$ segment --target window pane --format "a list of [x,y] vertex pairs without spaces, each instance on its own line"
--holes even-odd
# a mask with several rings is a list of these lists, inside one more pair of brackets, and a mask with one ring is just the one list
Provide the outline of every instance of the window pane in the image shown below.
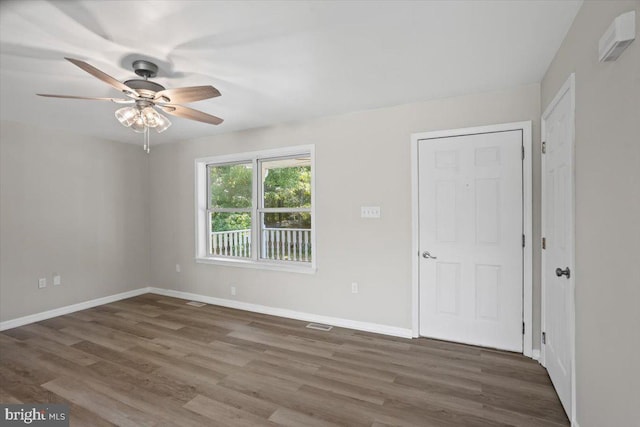
[[213,212],[210,219],[211,223],[210,248],[212,255],[223,256],[245,257],[247,258],[251,257],[251,214],[246,212],[231,213],[225,212]]
[[311,262],[312,257],[311,242],[311,214],[306,212],[297,212],[295,213],[287,212],[277,213],[266,213],[262,214],[261,244],[261,259],[307,262]]
[[252,163],[242,163],[244,164],[224,165],[217,166],[213,165],[208,165],[210,196],[210,208],[251,208],[252,204]]
[[270,208],[284,207],[307,208],[311,208],[311,165],[309,156],[308,157],[295,158],[272,160],[262,162],[262,172],[264,203],[263,207]]

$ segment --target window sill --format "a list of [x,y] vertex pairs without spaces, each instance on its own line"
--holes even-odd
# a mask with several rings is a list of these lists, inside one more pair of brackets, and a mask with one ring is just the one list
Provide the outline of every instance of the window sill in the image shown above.
[[312,265],[291,265],[287,263],[277,263],[251,260],[208,257],[196,257],[196,263],[218,265],[232,267],[236,267],[267,270],[298,273],[307,274],[316,274],[317,268]]

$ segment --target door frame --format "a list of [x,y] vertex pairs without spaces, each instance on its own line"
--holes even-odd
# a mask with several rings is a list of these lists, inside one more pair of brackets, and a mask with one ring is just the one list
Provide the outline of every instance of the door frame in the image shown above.
[[[569,91],[570,101],[570,125],[571,137],[569,142],[570,146],[572,172],[573,176],[569,207],[571,219],[571,257],[570,261],[571,273],[569,285],[569,332],[571,360],[571,422],[576,424],[576,395],[575,328],[575,285],[576,281],[575,256],[575,136],[575,73],[572,73],[556,94],[545,110],[541,117],[541,142],[546,138],[546,122],[548,117],[564,95]],[[541,261],[541,332],[546,331],[546,306],[545,301],[547,284],[545,277],[546,264],[543,249],[540,247]],[[546,188],[545,169],[546,165],[545,155],[541,155],[541,235],[545,236],[546,219],[545,212]],[[540,363],[546,367],[546,348],[541,342],[541,352]]]
[[524,158],[522,162],[523,193],[523,231],[525,238],[525,245],[523,249],[523,320],[524,324],[523,345],[523,355],[533,358],[533,333],[532,262],[533,249],[532,218],[532,121],[526,121],[517,122],[465,128],[415,133],[411,135],[411,170],[412,192],[412,244],[411,249],[412,259],[412,336],[416,339],[419,335],[419,179],[419,164],[418,147],[421,140],[478,134],[520,130],[522,134],[524,151]]

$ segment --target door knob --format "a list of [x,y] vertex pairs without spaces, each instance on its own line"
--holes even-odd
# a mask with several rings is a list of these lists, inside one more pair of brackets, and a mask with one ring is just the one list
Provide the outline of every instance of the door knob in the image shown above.
[[555,272],[556,276],[561,277],[564,275],[565,275],[568,280],[570,277],[570,271],[569,267],[566,267],[564,270],[560,268],[556,268]]
[[422,254],[423,258],[428,259],[437,259],[437,257],[431,255],[428,251],[424,251]]

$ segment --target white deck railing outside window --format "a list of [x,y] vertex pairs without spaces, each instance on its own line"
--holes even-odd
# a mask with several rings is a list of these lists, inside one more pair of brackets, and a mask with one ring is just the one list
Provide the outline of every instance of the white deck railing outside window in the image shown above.
[[[301,229],[263,228],[262,232],[261,247],[261,259],[284,261],[311,262],[311,229]],[[211,232],[210,239],[210,246],[212,255],[251,258],[251,229],[229,231]]]

